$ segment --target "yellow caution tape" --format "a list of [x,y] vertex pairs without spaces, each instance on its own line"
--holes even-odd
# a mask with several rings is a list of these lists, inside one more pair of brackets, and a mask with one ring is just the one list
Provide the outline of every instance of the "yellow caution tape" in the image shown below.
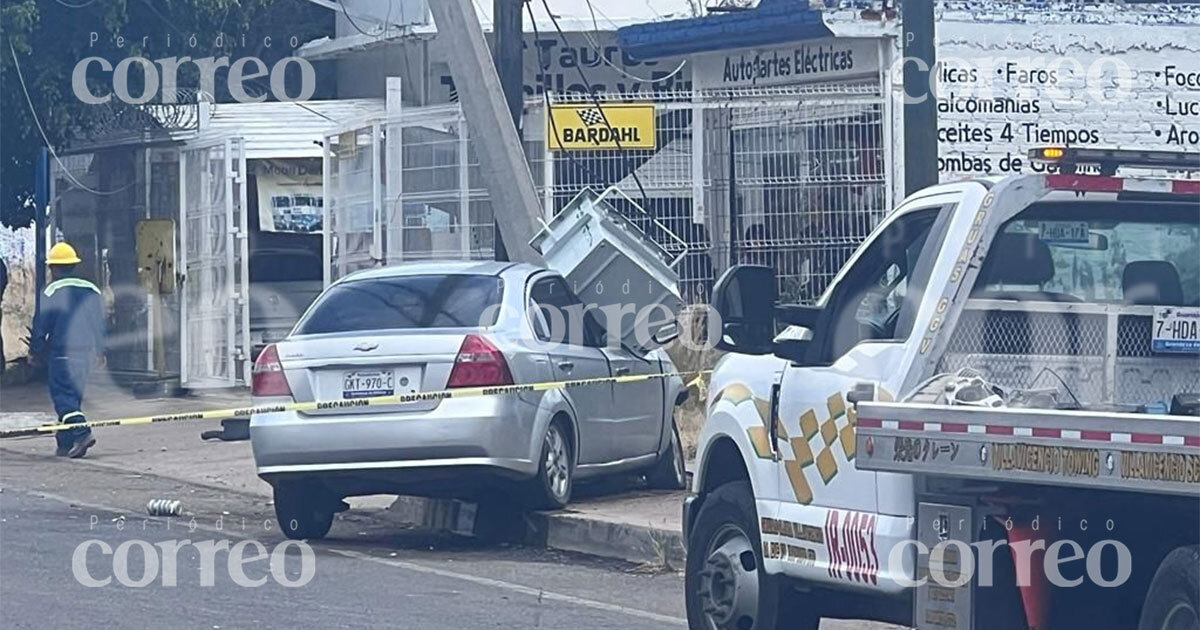
[[91,421],[69,424],[57,423],[17,429],[0,430],[0,439],[46,434],[73,429],[140,425],[192,420],[219,419],[246,417],[256,414],[273,413],[287,411],[311,411],[401,404],[426,401],[547,391],[607,383],[629,383],[676,377],[683,379],[694,374],[697,379],[712,370],[693,372],[677,372],[619,376],[511,385],[460,388],[429,392],[422,392],[340,400],[280,403],[246,407]]

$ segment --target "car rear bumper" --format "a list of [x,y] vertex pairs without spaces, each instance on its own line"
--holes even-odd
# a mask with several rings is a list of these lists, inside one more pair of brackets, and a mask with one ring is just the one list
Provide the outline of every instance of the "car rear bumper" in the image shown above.
[[442,400],[434,410],[417,412],[328,415],[306,415],[293,411],[254,415],[250,423],[251,442],[258,474],[266,478],[278,475],[320,476],[325,473],[361,472],[377,476],[388,471],[422,471],[457,468],[489,469],[511,476],[530,477],[536,474],[536,465],[530,458],[535,406],[512,395]]

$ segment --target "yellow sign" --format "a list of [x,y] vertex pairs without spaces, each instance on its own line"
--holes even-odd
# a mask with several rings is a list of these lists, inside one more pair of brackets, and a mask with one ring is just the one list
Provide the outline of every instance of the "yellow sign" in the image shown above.
[[626,149],[656,149],[656,121],[654,104],[614,103],[600,105],[587,104],[553,105],[547,121],[547,136],[551,150],[603,150]]

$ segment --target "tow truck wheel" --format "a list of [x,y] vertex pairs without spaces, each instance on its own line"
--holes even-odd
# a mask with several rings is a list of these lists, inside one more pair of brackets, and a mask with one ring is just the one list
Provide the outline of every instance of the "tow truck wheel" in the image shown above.
[[798,630],[816,630],[820,617],[812,610],[800,610],[800,593],[783,593],[782,580],[763,571],[755,505],[749,481],[737,481],[722,485],[708,496],[701,507],[689,541],[685,579],[688,628],[708,630],[775,630],[782,627]]
[[1169,553],[1159,566],[1151,583],[1142,611],[1138,630],[1192,630],[1200,626],[1200,576],[1200,546],[1179,547]]

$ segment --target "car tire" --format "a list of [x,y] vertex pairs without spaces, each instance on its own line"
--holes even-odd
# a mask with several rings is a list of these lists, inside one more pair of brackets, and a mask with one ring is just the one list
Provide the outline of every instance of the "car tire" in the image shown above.
[[686,488],[687,482],[687,475],[685,467],[685,459],[681,440],[676,422],[672,419],[671,424],[670,443],[665,453],[661,455],[655,464],[646,475],[647,483],[651,488],[669,490],[680,490]]
[[816,630],[819,625],[819,614],[799,592],[792,592],[781,577],[768,574],[763,570],[761,544],[752,490],[748,481],[734,481],[720,486],[705,498],[696,519],[689,541],[685,577],[685,599],[689,628],[709,630],[777,630],[785,627],[791,630]]
[[536,478],[530,480],[528,494],[530,507],[538,509],[560,510],[569,503],[572,490],[575,459],[571,441],[562,421],[552,421],[543,437]]
[[1160,564],[1149,587],[1138,626],[1138,630],[1174,630],[1178,628],[1195,628],[1200,617],[1200,576],[1200,546],[1179,547],[1168,554]]
[[289,485],[274,487],[274,506],[277,519],[281,529],[287,538],[296,540],[307,539],[322,539],[327,535],[331,527],[335,512],[339,511],[338,501],[328,500],[322,493],[314,492],[312,487]]

